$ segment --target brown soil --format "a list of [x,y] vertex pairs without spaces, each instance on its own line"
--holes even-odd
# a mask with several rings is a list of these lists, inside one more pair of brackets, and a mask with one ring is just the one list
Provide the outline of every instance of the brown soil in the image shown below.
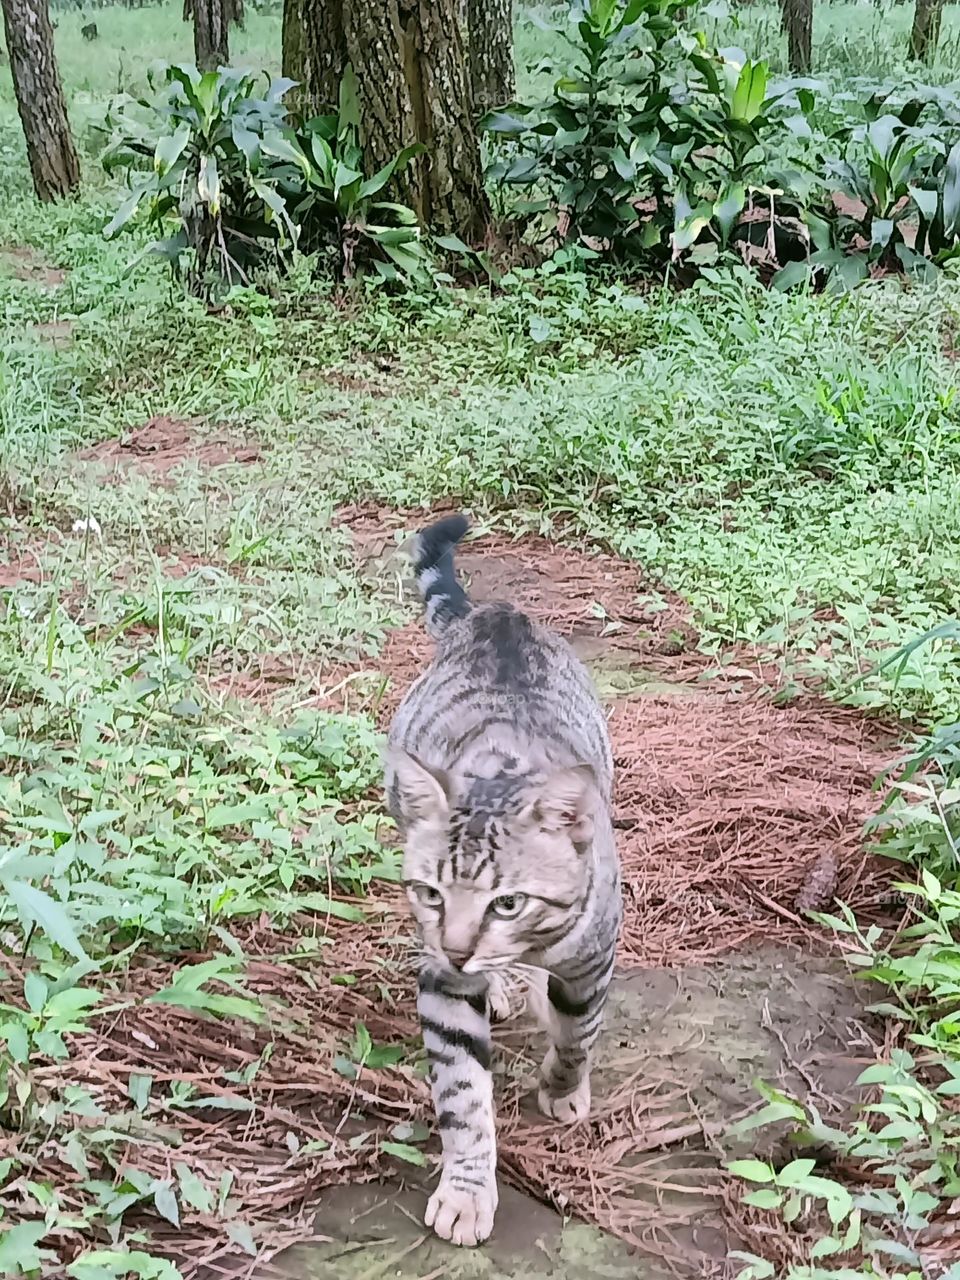
[[42,560],[28,549],[15,551],[12,559],[6,563],[0,563],[0,590],[8,590],[26,584],[37,584],[43,581],[44,576]]
[[225,437],[201,440],[196,436],[194,424],[158,415],[120,439],[107,440],[80,452],[77,456],[81,461],[108,464],[116,468],[130,467],[161,475],[186,462],[192,462],[205,467],[214,467],[234,463],[254,463],[260,457],[259,446],[235,442]]
[[37,284],[50,289],[57,288],[65,282],[67,274],[65,270],[53,266],[45,262],[36,250],[28,246],[6,246],[0,249],[0,268],[19,280]]

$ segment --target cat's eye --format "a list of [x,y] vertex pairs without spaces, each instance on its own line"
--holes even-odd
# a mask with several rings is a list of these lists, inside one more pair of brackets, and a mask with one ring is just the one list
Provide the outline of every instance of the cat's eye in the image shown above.
[[419,884],[414,887],[418,899],[422,905],[432,908],[437,908],[442,905],[443,900],[441,892],[436,888],[423,884]]
[[509,894],[495,898],[491,904],[491,908],[494,914],[502,918],[513,918],[521,912],[527,901],[526,894]]

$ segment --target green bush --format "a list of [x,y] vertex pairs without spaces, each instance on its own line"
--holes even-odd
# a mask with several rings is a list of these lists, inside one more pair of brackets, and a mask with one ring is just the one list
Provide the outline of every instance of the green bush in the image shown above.
[[505,188],[529,187],[531,197],[516,207],[556,243],[581,242],[612,257],[644,259],[650,267],[691,256],[700,261],[732,248],[750,265],[781,269],[776,281],[782,288],[804,281],[845,289],[878,269],[928,272],[955,255],[960,241],[960,109],[950,90],[912,87],[907,94],[861,81],[833,99],[826,85],[811,79],[771,80],[768,64],[735,48],[712,48],[688,9],[673,0],[586,0],[573,8],[573,25],[560,27],[574,53],[563,66],[553,61],[554,85],[550,98],[489,113],[481,123],[494,149],[488,177]]
[[256,76],[228,69],[202,74],[189,65],[164,68],[161,85],[152,100],[119,99],[109,114],[115,134],[103,157],[107,169],[126,168],[129,190],[104,232],[109,238],[143,218],[158,237],[149,250],[164,255],[194,293],[207,294],[225,286],[249,283],[257,270],[281,267],[298,244],[318,253],[337,278],[348,280],[369,267],[383,279],[420,278],[428,274],[429,258],[414,212],[401,205],[376,199],[399,168],[407,164],[422,148],[409,146],[369,179],[363,170],[355,80],[349,67],[343,79],[338,113],[306,121],[299,133],[292,128],[282,97],[294,84],[285,78],[269,81],[261,95]]

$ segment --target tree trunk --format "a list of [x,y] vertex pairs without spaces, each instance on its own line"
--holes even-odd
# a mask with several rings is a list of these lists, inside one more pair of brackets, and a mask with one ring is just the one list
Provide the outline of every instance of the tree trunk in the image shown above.
[[812,58],[812,38],[813,0],[781,0],[781,24],[788,41],[788,62],[791,72],[795,74],[810,74]]
[[[468,238],[479,238],[487,226],[489,209],[483,185],[479,144],[459,20],[460,0],[311,0],[285,0],[299,5],[304,48],[302,81],[311,111],[336,103],[342,71],[349,60],[358,80],[365,157],[370,173],[383,166],[406,145],[423,142],[428,152],[397,176],[394,185],[397,195],[414,209],[425,225]],[[291,56],[283,65],[293,67],[296,43],[290,31]]]
[[296,81],[299,87],[290,107],[303,119],[334,109],[338,102],[340,82],[343,70],[348,60],[344,27],[344,0],[284,0],[282,43],[283,47],[282,62],[283,74]]
[[481,114],[495,107],[504,105],[512,100],[515,94],[515,76],[513,54],[512,0],[467,0],[467,23],[471,87],[475,109]]
[[65,100],[56,62],[47,0],[0,0],[3,12],[6,45],[9,57],[14,88],[23,129],[35,192],[40,200],[48,201],[65,196],[76,190],[79,183],[79,161],[70,130]]
[[242,27],[244,18],[243,0],[183,0],[183,20],[193,22],[195,58],[196,66],[202,71],[216,70],[229,64],[229,28],[232,23]]
[[914,18],[910,39],[909,50],[911,58],[926,63],[933,63],[939,41],[943,0],[916,0]]

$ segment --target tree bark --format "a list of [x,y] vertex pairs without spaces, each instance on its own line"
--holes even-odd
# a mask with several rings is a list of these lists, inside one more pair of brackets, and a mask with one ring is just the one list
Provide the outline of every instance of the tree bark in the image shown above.
[[515,96],[515,75],[513,55],[513,0],[467,0],[467,20],[470,78],[475,109],[481,113],[510,102]]
[[[405,146],[422,142],[428,151],[395,178],[395,194],[413,208],[425,225],[466,238],[480,238],[488,223],[489,208],[483,184],[479,143],[474,121],[474,108],[459,19],[460,0],[310,0],[286,0],[288,5],[298,4],[304,49],[301,78],[307,103],[313,113],[337,102],[340,79],[346,63],[351,62],[358,80],[365,159],[370,173],[383,166]],[[283,61],[293,79],[295,40],[292,28],[287,36],[291,56]]]
[[284,0],[282,43],[282,74],[298,82],[298,89],[289,104],[294,112],[304,119],[335,108],[338,101],[341,75],[348,60],[344,27],[344,0]]
[[941,23],[943,0],[916,0],[914,17],[909,46],[909,52],[912,59],[927,63],[933,63],[939,40]]
[[79,161],[70,130],[65,101],[54,52],[53,33],[48,10],[48,0],[0,0],[3,12],[5,37],[18,109],[24,133],[34,188],[39,199],[45,201],[61,198],[75,191],[79,183]]
[[788,41],[788,65],[793,74],[807,74],[811,71],[812,48],[813,0],[781,0],[781,24]]
[[193,22],[195,59],[198,69],[205,72],[229,65],[229,28],[232,23],[242,27],[244,18],[243,0],[183,0],[183,20]]

